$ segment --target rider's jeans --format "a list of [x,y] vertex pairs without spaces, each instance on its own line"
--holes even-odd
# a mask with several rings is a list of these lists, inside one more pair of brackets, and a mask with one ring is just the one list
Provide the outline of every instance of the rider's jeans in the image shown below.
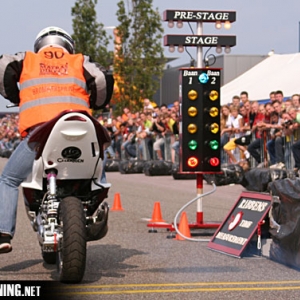
[[0,232],[9,234],[13,237],[15,232],[18,201],[18,188],[20,184],[24,181],[31,172],[35,156],[35,151],[28,146],[27,142],[29,137],[27,136],[18,146],[13,152],[5,166],[2,174],[0,178]]

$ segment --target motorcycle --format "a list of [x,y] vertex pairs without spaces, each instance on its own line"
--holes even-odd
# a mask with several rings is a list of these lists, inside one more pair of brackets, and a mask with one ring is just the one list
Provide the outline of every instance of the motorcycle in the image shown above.
[[48,264],[56,264],[60,282],[71,283],[77,283],[81,281],[84,275],[86,262],[86,252],[87,242],[102,239],[108,231],[108,218],[109,206],[104,200],[107,196],[111,184],[101,182],[101,177],[103,165],[104,146],[110,139],[106,131],[97,120],[84,111],[65,111],[55,118],[34,129],[30,135],[28,144],[36,149],[36,155],[31,175],[22,183],[22,187],[26,210],[32,226],[37,233],[38,240],[44,262]]

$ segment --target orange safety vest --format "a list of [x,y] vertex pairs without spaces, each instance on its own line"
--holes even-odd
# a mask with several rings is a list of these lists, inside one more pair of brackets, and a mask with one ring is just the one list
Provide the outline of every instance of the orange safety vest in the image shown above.
[[63,51],[63,49],[56,47],[47,47],[37,53],[27,52],[23,62],[23,66],[19,81],[20,85],[19,124],[19,130],[22,137],[27,135],[26,130],[36,125],[50,120],[56,116],[61,112],[65,110],[84,110],[90,113],[89,104],[89,96],[86,83],[84,76],[83,62],[84,58],[82,54],[70,54]]

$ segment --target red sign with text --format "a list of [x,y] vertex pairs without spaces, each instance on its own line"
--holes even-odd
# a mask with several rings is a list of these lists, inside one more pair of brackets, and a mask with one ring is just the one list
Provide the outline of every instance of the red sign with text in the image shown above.
[[227,254],[238,257],[240,257],[260,225],[266,217],[271,206],[271,197],[269,194],[250,192],[242,192],[239,198],[223,222],[217,230],[208,245],[208,248]]

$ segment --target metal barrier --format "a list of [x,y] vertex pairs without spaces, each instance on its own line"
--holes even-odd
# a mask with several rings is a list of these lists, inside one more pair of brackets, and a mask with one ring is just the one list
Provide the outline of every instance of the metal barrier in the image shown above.
[[150,156],[148,148],[146,144],[146,143],[145,139],[139,139],[137,145],[137,150],[140,155],[139,150],[139,149],[143,149],[142,150],[141,156],[142,160],[150,160]]
[[230,140],[230,136],[229,134],[225,134],[221,137],[220,141],[221,139],[221,164],[225,164],[229,163],[229,158],[227,154],[223,148],[226,143]]
[[[153,149],[153,144],[155,141],[154,137],[148,136],[150,137],[142,138],[138,138],[135,143],[136,151],[136,156],[138,159],[145,160],[157,160],[158,158],[156,153]],[[175,140],[175,136],[172,134],[167,134],[164,138],[164,142],[161,148],[162,154],[165,161],[172,161],[178,160],[178,159],[174,153],[173,155],[173,160],[172,159],[172,151],[176,152],[174,151],[176,150],[172,149],[172,145]],[[125,149],[121,149],[121,159],[128,159],[130,156],[126,153]]]
[[[294,135],[284,137],[283,147],[284,151],[284,159],[283,163],[284,163],[287,169],[292,169],[294,165],[294,160],[291,148],[294,142],[295,136]],[[262,136],[260,140],[259,153],[261,162],[265,162],[269,167],[270,163],[270,155],[267,149],[267,144],[270,140],[269,131],[265,130],[262,132]],[[229,157],[224,150],[222,146],[221,155],[221,160],[222,164],[226,163],[230,163]],[[244,156],[237,147],[236,149],[232,151],[238,162]],[[251,156],[249,160],[250,167],[253,168],[257,167],[258,164],[255,159]],[[256,133],[252,133],[252,143],[256,139],[255,134]],[[230,137],[227,139],[222,141],[222,145],[224,144],[229,141]],[[300,137],[300,130],[297,135]]]
[[286,168],[290,170],[293,169],[294,163],[294,158],[293,156],[292,149],[291,149],[294,142],[294,135],[289,136],[285,137],[284,144],[285,149],[284,152],[285,164]]
[[[157,160],[157,155],[153,149],[154,137],[148,137],[146,138],[138,138],[135,143],[136,149],[136,153],[137,159],[146,160],[144,161],[153,160]],[[172,134],[167,134],[164,138],[164,142],[161,148],[164,160],[167,161],[178,162],[179,158],[172,146],[175,141],[175,136]],[[284,164],[288,170],[292,169],[294,165],[294,160],[291,148],[293,144],[300,136],[300,130],[297,136],[292,135],[284,137]],[[264,131],[262,137],[260,141],[260,153],[261,161],[270,162],[270,156],[267,150],[266,145],[270,139],[267,131]],[[225,151],[224,151],[222,146],[221,151],[221,164],[229,163],[229,158]],[[251,156],[249,160],[251,169],[257,167],[257,163],[253,157]],[[121,160],[129,158],[128,154],[125,153],[125,149],[121,149]],[[242,156],[241,151],[237,148],[234,151],[239,161]],[[252,135],[252,142],[255,138],[254,132]],[[230,137],[226,140],[229,141]]]
[[167,161],[172,161],[172,153],[171,155],[172,150],[171,145],[172,147],[172,136],[174,135],[170,134],[166,134],[164,138],[164,160]]
[[[294,142],[295,137],[293,133],[292,135],[282,137],[284,138],[283,143],[284,159],[283,163],[284,163],[287,170],[289,170],[293,169],[294,163],[295,163],[292,151],[292,146]],[[262,136],[261,143],[260,151],[261,161],[265,161],[269,163],[270,161],[270,156],[266,148],[266,145],[270,139],[270,136],[269,136],[267,131],[264,131],[263,138]],[[251,162],[251,167],[256,167],[256,163],[254,159],[252,159]]]

